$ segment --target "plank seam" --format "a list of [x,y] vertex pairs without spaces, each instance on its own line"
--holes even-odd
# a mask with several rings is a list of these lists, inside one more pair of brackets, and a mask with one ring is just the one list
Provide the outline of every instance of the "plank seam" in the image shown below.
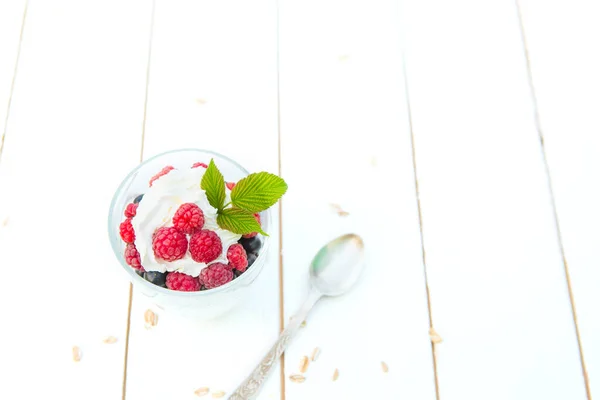
[[541,126],[541,121],[535,88],[533,81],[529,52],[527,44],[521,9],[519,0],[515,0],[515,4],[518,18],[520,32],[528,77],[528,83],[531,97],[534,116],[534,123],[539,138],[543,161],[552,208],[558,244],[562,259],[571,308],[572,315],[578,346],[583,377],[586,391],[587,399],[592,400],[591,391],[584,355],[582,343],[578,323],[574,293],[572,288],[570,274],[564,248],[552,182],[549,164],[545,148],[543,132]]
[[[150,69],[152,50],[154,27],[156,0],[153,0],[151,13],[149,38],[146,74],[145,91],[141,140],[139,161],[142,162],[144,157],[144,147],[148,98],[148,92],[150,73]],[[126,329],[125,347],[122,392],[122,400],[126,400],[127,384],[128,360],[129,342],[130,338],[131,316],[133,297],[133,287],[130,282],[129,288],[128,309]]]
[[22,20],[16,58],[10,87],[9,96],[3,130],[2,136],[0,139],[0,162],[2,157],[7,129],[10,112],[12,102],[12,98],[14,90],[17,74],[21,51],[23,35],[25,26],[29,2],[28,0],[25,3]]
[[140,162],[142,162],[144,157],[144,148],[146,128],[147,109],[148,101],[148,92],[150,77],[150,73],[152,50],[152,44],[153,40],[155,16],[156,0],[152,0],[152,5],[149,40],[148,49],[147,66],[146,71],[145,94],[143,115],[142,130],[141,144],[140,153]]
[[[403,48],[402,54],[403,74],[405,89],[405,97],[407,106],[408,122],[410,134],[414,182],[418,216],[422,258],[426,293],[428,314],[430,329],[433,329],[432,303],[429,289],[425,246],[424,239],[424,234],[421,202],[420,197],[420,192],[418,180],[418,176],[415,144],[413,128],[412,113],[410,103],[410,99],[408,79],[406,64],[406,54]],[[433,364],[436,399],[440,400],[439,382],[438,375],[437,363],[436,344],[431,340],[432,363]]]
[[[281,157],[281,125],[280,102],[280,1],[276,0],[276,60],[277,68],[276,72],[277,88],[277,111],[278,147],[278,175],[282,176]],[[283,241],[282,204],[283,200],[280,200],[278,209],[279,225],[279,288],[279,334],[284,330],[284,291],[283,268]],[[280,363],[280,400],[286,400],[285,366],[285,352],[281,354]]]

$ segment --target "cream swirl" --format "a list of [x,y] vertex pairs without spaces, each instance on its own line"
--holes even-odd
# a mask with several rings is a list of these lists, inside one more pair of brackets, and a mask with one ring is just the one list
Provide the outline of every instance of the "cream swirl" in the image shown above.
[[[216,222],[217,210],[209,204],[205,191],[199,187],[206,168],[199,167],[183,170],[174,170],[154,181],[153,185],[148,189],[138,207],[136,215],[132,220],[133,227],[136,235],[135,244],[140,255],[141,263],[146,271],[170,272],[175,271],[196,277],[207,264],[194,262],[188,250],[184,258],[170,262],[155,257],[152,247],[152,237],[157,228],[173,226],[172,219],[178,208],[185,203],[196,203],[203,212],[205,221],[203,229],[213,230],[221,238],[223,250],[221,254],[214,262],[227,262],[226,252],[231,245],[236,243],[242,236],[220,228]],[[230,201],[230,191],[226,188],[226,203]]]

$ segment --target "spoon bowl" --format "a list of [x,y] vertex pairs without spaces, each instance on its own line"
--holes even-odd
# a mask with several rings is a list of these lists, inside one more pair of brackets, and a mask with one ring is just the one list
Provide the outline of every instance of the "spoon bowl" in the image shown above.
[[364,268],[364,244],[360,236],[353,234],[346,234],[333,240],[319,250],[312,262],[310,268],[310,276],[311,286],[317,290],[323,295],[328,296],[338,296],[344,294],[352,288],[360,276]]

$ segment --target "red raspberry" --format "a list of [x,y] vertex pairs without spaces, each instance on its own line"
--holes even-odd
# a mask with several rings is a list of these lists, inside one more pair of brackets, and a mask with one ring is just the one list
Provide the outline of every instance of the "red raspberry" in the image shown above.
[[233,273],[231,269],[228,265],[221,263],[214,263],[203,269],[200,274],[199,278],[199,282],[204,285],[206,289],[210,289],[218,287],[223,285],[233,280]]
[[194,291],[199,291],[201,286],[198,279],[186,274],[178,272],[172,272],[167,275],[166,280],[166,285],[168,289],[179,291],[187,291],[185,292]]
[[149,185],[151,188],[154,182],[155,181],[161,177],[167,174],[172,170],[175,168],[172,166],[166,166],[159,172],[151,178],[149,182]]
[[201,230],[193,234],[190,239],[190,246],[189,246],[192,259],[197,262],[202,263],[208,263],[215,260],[222,252],[222,243],[219,237],[214,231],[206,230]]
[[135,244],[130,243],[126,246],[124,255],[126,263],[136,270],[144,271],[143,266],[142,268],[141,262],[140,255],[136,248]]
[[[243,238],[252,238],[256,236],[257,236],[258,232],[255,232],[251,233],[243,235]],[[255,212],[254,216],[256,220],[259,224],[260,226],[261,222],[260,214],[256,213]]]
[[136,204],[132,203],[128,204],[124,212],[125,217],[129,218],[133,218],[136,214],[138,204]]
[[204,163],[200,162],[197,162],[193,164],[191,168],[197,168],[199,167],[208,168],[208,165]]
[[226,185],[229,190],[233,190],[236,184],[237,183],[231,182],[226,182]]
[[201,230],[204,225],[204,215],[201,209],[195,203],[184,203],[179,208],[174,215],[173,220],[174,226],[187,234],[192,234],[199,230]]
[[227,258],[231,267],[236,269],[241,272],[245,271],[248,265],[247,255],[245,250],[241,244],[235,244],[230,246],[227,252]]
[[154,253],[156,257],[166,261],[174,261],[182,258],[185,256],[188,246],[188,242],[185,234],[175,227],[164,227],[157,229],[153,236],[152,245]]
[[122,240],[127,243],[133,243],[135,240],[135,234],[134,229],[131,222],[131,218],[127,218],[126,220],[121,223],[119,229]]

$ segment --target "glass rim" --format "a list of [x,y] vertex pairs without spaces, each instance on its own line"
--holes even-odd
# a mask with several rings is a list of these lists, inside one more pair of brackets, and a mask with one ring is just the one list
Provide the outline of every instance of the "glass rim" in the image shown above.
[[[119,185],[112,198],[109,209],[108,218],[108,226],[109,240],[114,253],[121,266],[131,277],[132,283],[136,281],[152,290],[157,290],[159,294],[181,297],[196,297],[207,296],[220,293],[238,286],[252,274],[245,273],[236,278],[224,285],[215,288],[202,291],[196,291],[186,292],[173,290],[156,285],[148,281],[139,275],[133,268],[122,261],[120,256],[121,250],[116,244],[122,239],[119,236],[118,240],[111,240],[117,235],[112,226],[111,221],[116,204],[118,195],[122,192],[127,182],[141,169],[146,165],[160,157],[173,153],[190,152],[200,152],[210,154],[226,160],[242,171],[246,176],[251,173],[234,160],[217,152],[209,150],[194,148],[183,148],[171,150],[157,154],[145,160],[140,163],[126,175]],[[264,260],[269,247],[270,237],[264,236],[260,253],[252,265],[257,264],[260,270],[256,272],[256,279],[264,267]],[[269,233],[271,221],[271,211],[268,209],[261,212],[267,214],[267,226],[262,226],[265,232]],[[260,259],[263,264],[258,264]]]

